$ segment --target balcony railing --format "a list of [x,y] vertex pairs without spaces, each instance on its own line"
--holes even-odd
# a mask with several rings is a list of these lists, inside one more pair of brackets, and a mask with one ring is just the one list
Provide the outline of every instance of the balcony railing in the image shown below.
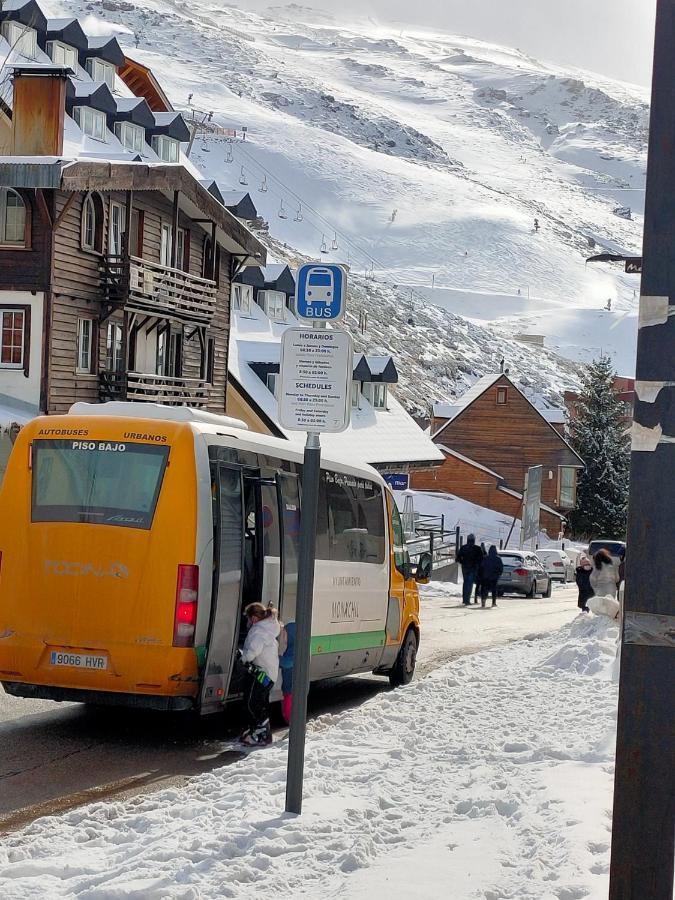
[[99,392],[101,400],[125,400],[138,402],[159,403],[172,406],[189,406],[197,408],[204,408],[208,405],[209,394],[207,382],[202,379],[166,376],[134,372],[125,373],[102,371],[99,377]]
[[147,261],[132,256],[108,255],[104,259],[103,278],[107,297],[112,303],[130,310],[196,324],[208,325],[212,321],[216,308],[216,297],[217,287],[215,281],[198,277],[187,272]]

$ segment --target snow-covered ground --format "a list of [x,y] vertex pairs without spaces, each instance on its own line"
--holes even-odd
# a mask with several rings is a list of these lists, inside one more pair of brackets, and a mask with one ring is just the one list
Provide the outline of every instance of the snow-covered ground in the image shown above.
[[[549,636],[536,636],[459,659],[403,689],[383,693],[353,711],[324,715],[309,725],[304,810],[300,818],[283,814],[286,741],[195,779],[186,786],[121,803],[98,803],[57,818],[42,819],[0,843],[0,895],[12,900],[41,897],[142,900],[297,897],[383,900],[391,895],[458,900],[575,900],[606,897],[611,803],[617,626],[610,619],[582,614]],[[500,609],[474,613],[485,618],[500,615]]]

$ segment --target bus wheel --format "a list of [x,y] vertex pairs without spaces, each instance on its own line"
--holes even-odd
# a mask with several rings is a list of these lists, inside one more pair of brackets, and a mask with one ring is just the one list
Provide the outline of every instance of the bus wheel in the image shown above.
[[410,683],[413,677],[415,668],[418,645],[416,634],[411,627],[407,632],[400,649],[394,665],[389,675],[390,684],[395,687]]

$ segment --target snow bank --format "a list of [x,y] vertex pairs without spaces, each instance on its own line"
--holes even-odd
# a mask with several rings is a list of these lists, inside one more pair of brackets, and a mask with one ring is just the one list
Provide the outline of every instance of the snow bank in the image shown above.
[[546,900],[606,897],[611,793],[611,729],[616,703],[616,686],[585,661],[594,656],[609,657],[617,627],[591,614],[546,638],[523,641],[463,658],[405,689],[383,692],[367,704],[343,714],[323,716],[310,724],[307,748],[305,811],[300,819],[283,814],[286,747],[285,741],[222,769],[192,779],[186,787],[118,803],[97,803],[60,817],[39,820],[21,832],[7,836],[0,847],[0,896],[21,900],[32,897],[155,900],[235,897],[388,898],[394,888],[397,894],[435,898],[462,898]]

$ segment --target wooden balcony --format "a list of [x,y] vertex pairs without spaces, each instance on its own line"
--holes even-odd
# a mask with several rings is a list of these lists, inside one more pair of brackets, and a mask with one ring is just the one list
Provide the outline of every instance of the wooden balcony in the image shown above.
[[109,255],[104,258],[102,275],[107,301],[113,306],[120,307],[131,311],[198,325],[209,325],[215,313],[217,287],[215,281],[198,277],[187,272],[147,261],[131,256],[117,256]]
[[134,372],[127,373],[102,371],[99,376],[99,394],[101,401],[112,400],[124,400],[138,402],[158,403],[173,406],[188,406],[196,408],[206,408],[209,397],[208,384],[201,379],[165,376]]

